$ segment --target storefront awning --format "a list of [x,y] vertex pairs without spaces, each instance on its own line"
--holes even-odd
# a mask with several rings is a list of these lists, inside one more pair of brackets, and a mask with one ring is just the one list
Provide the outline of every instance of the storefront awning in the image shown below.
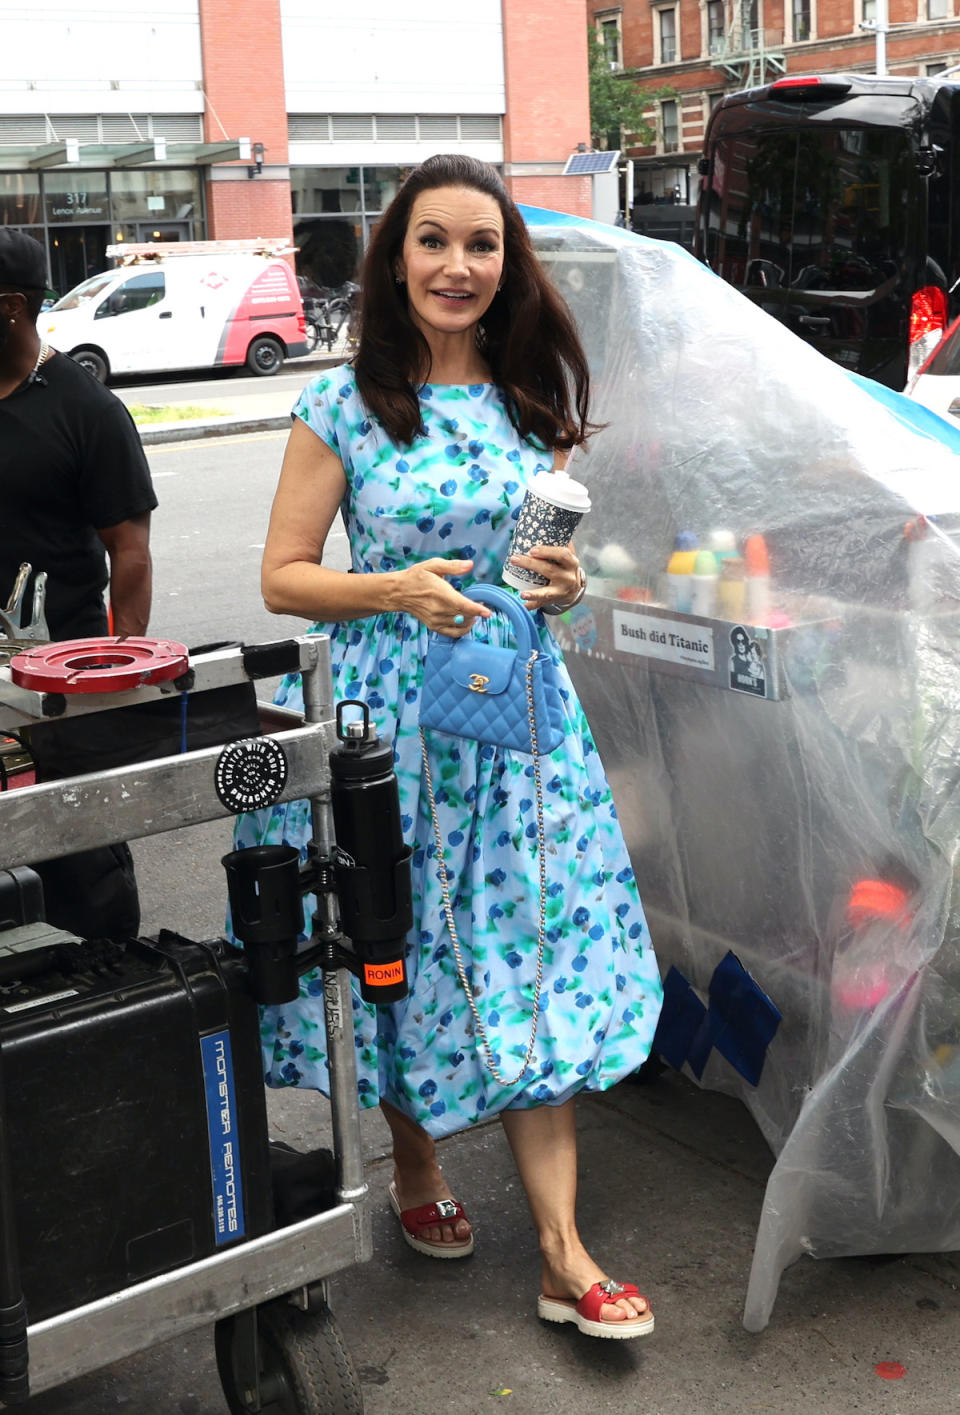
[[201,166],[238,161],[251,162],[251,141],[247,138],[205,143],[168,143],[164,138],[139,142],[103,145],[80,143],[72,139],[50,144],[25,147],[0,146],[0,170],[83,169],[125,168],[162,165],[178,167]]

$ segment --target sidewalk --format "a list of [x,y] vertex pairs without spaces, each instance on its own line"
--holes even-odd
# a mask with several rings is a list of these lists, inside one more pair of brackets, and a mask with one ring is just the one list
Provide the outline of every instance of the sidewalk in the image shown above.
[[[586,1243],[615,1276],[636,1282],[654,1303],[658,1327],[650,1338],[628,1342],[597,1341],[536,1319],[537,1255],[523,1196],[500,1125],[494,1121],[441,1143],[445,1174],[475,1223],[478,1248],[470,1260],[438,1262],[409,1250],[385,1201],[391,1170],[388,1131],[376,1110],[361,1115],[374,1222],[374,1259],[366,1266],[339,1273],[331,1282],[331,1305],[363,1387],[366,1415],[586,1415],[848,1415],[868,1411],[896,1415],[931,1415],[960,1410],[960,1261],[952,1254],[800,1262],[785,1273],[771,1323],[759,1336],[744,1331],[741,1317],[756,1228],[771,1157],[752,1118],[738,1100],[703,1090],[670,1071],[648,1086],[629,1082],[578,1104],[581,1148],[580,1226]],[[148,1415],[227,1415],[214,1362],[212,1331],[202,1330],[35,1398],[29,1415],[113,1415],[124,1409]],[[197,938],[215,933],[222,925],[222,895],[198,878],[197,860],[217,861],[230,842],[230,822],[218,822],[134,845],[147,933],[161,922]],[[327,1102],[312,1092],[269,1092],[272,1134],[299,1149],[329,1142]]]
[[[279,386],[274,378],[262,378],[252,388],[249,380],[239,381],[225,377],[205,385],[203,394],[187,398],[174,397],[179,385],[156,384],[145,397],[142,386],[135,389],[116,387],[113,391],[129,406],[135,404],[152,408],[174,408],[198,405],[213,407],[221,411],[217,416],[189,419],[174,419],[137,426],[144,446],[181,441],[289,428],[291,409],[298,395],[286,383]],[[343,355],[304,357],[284,364],[283,372],[287,374],[301,373],[303,385],[320,369],[334,366],[343,361]]]

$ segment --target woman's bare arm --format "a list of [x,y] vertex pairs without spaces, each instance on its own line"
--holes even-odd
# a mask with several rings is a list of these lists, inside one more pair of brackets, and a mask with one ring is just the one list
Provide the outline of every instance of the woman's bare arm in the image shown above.
[[[345,621],[392,611],[410,613],[430,628],[454,636],[465,633],[474,618],[488,616],[490,611],[457,592],[443,577],[468,573],[473,561],[432,558],[400,571],[353,575],[325,567],[322,562],[326,540],[347,489],[344,469],[338,455],[299,418],[292,427],[273,504],[262,563],[261,585],[264,602],[269,611],[325,621]],[[463,626],[453,626],[454,615],[464,615]]]

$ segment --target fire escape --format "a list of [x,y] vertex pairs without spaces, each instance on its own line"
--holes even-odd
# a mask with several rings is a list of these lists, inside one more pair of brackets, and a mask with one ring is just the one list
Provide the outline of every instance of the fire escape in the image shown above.
[[725,10],[726,27],[723,35],[712,36],[710,47],[714,65],[726,72],[739,88],[751,88],[762,85],[774,77],[786,73],[783,30],[766,29],[758,26],[758,0],[728,0]]

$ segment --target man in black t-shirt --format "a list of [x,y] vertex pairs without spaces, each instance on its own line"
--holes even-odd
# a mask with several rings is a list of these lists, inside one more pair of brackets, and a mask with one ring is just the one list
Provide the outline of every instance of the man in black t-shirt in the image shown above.
[[[124,405],[64,353],[58,353],[40,340],[35,327],[48,277],[44,249],[26,234],[0,227],[0,604],[5,603],[22,562],[47,573],[46,616],[52,639],[100,636],[109,631],[104,592],[108,587],[115,635],[142,635],[146,631],[151,604],[150,513],[157,505],[139,435]],[[118,845],[36,865],[43,881],[48,921],[85,936],[135,933],[139,927],[139,907],[129,849]],[[29,585],[24,603],[32,602]]]
[[109,584],[114,633],[140,635],[146,631],[151,601],[150,513],[157,505],[139,436],[124,404],[69,358],[42,345],[35,327],[45,283],[46,259],[41,245],[22,233],[0,227],[0,602],[5,602],[22,561],[47,572],[46,617],[53,639],[85,637],[108,632],[104,592]]

